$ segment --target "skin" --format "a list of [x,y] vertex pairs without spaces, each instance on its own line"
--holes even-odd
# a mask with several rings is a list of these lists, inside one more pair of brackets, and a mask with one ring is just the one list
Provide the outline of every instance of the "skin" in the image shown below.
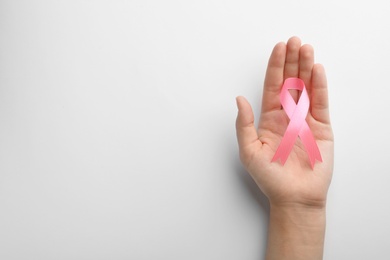
[[[312,46],[306,44],[301,46],[301,40],[297,37],[293,37],[288,40],[287,44],[282,42],[276,44],[269,59],[264,85],[261,113],[258,129],[254,124],[254,116],[251,106],[245,98],[240,96],[236,98],[238,110],[236,126],[241,162],[270,202],[270,218],[266,259],[312,259],[322,259],[325,228],[325,215],[327,193],[333,173],[334,141],[329,116],[327,82],[325,72],[322,65],[314,63],[314,51]],[[290,120],[281,106],[279,96],[284,80],[290,77],[299,77],[304,81],[310,100],[310,107],[306,120],[315,138],[324,162],[316,162],[313,170],[304,147],[299,137],[284,166],[279,161],[271,162]],[[299,92],[290,92],[297,102],[299,96]]]

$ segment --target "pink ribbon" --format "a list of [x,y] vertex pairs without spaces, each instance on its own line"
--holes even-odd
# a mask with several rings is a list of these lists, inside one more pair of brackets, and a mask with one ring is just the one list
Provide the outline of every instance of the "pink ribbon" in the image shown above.
[[[277,161],[280,157],[282,165],[284,165],[293,147],[298,136],[299,136],[305,148],[310,160],[311,167],[314,168],[315,161],[316,159],[322,162],[322,160],[320,152],[313,135],[305,119],[309,110],[310,100],[303,81],[298,78],[287,78],[284,83],[280,95],[280,101],[290,121],[280,144],[271,162]],[[302,91],[301,96],[296,104],[288,90],[291,89]]]

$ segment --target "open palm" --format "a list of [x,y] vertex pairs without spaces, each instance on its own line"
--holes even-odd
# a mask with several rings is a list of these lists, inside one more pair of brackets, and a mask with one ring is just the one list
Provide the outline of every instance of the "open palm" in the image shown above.
[[[301,45],[300,39],[292,36],[287,43],[278,43],[274,48],[270,57],[266,74],[264,85],[262,107],[258,130],[254,125],[254,118],[252,108],[245,98],[237,97],[238,113],[236,124],[241,161],[260,188],[273,204],[299,204],[313,206],[321,206],[325,204],[327,191],[332,177],[333,167],[333,135],[329,117],[326,75],[321,64],[314,64],[314,51],[310,45]],[[300,139],[297,139],[293,149],[284,166],[279,161],[271,162],[272,159],[289,123],[289,119],[281,105],[279,96],[284,80],[290,77],[298,77],[304,81],[310,100],[310,107],[306,120],[315,138],[321,153],[323,161],[315,164],[314,169],[311,168],[308,156]],[[299,97],[299,93],[295,91],[290,93],[296,101]]]

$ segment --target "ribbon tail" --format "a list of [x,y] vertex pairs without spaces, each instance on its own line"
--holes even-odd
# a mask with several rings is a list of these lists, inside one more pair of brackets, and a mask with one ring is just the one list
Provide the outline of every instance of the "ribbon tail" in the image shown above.
[[312,133],[309,127],[306,122],[305,122],[301,129],[300,133],[299,134],[301,140],[307,152],[310,162],[312,169],[314,169],[314,165],[316,160],[322,162],[322,158],[318,146]]
[[279,160],[277,159],[281,159],[281,162],[283,166],[287,160],[288,157],[293,148],[295,141],[296,140],[298,136],[299,130],[298,128],[292,129],[290,128],[293,128],[291,124],[290,124],[287,129],[284,136],[283,136],[282,140],[277,149],[274,156],[271,161],[273,162]]

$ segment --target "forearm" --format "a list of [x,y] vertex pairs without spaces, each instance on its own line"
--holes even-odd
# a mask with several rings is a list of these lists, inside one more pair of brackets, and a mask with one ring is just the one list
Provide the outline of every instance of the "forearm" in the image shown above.
[[269,228],[268,233],[268,242],[266,258],[268,260],[282,260],[286,259],[291,260],[317,260],[322,259],[323,253],[326,217],[325,207],[318,208],[314,208],[302,206],[276,206],[271,203]]

